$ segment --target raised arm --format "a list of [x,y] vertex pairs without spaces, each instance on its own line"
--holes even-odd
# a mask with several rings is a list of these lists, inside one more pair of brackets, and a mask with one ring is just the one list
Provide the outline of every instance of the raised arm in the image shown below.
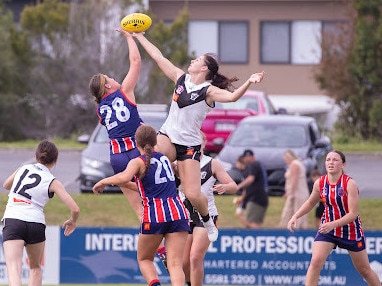
[[122,34],[126,39],[128,45],[129,55],[129,63],[130,65],[129,70],[122,83],[121,88],[128,97],[131,102],[135,103],[135,99],[134,90],[136,85],[138,81],[140,71],[141,63],[141,57],[136,43],[134,39],[131,34],[126,31],[122,29],[117,29],[116,31]]
[[178,81],[177,80],[184,72],[183,70],[177,67],[173,64],[166,58],[165,58],[160,50],[152,43],[145,37],[143,33],[132,34],[139,41],[142,46],[150,56],[157,64],[158,66],[167,77],[174,82]]
[[211,85],[208,89],[207,94],[208,92],[209,101],[218,102],[234,102],[238,100],[247,90],[250,86],[251,84],[255,83],[259,83],[263,80],[265,73],[263,70],[262,72],[258,73],[252,74],[247,81],[238,88],[233,92],[231,92],[227,90],[221,89],[215,86]]

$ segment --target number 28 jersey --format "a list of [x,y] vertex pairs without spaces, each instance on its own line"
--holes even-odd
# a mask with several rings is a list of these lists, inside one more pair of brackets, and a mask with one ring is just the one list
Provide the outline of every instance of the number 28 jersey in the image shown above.
[[54,193],[49,191],[50,185],[55,178],[50,172],[48,168],[40,163],[28,164],[23,166],[16,172],[11,189],[8,196],[8,200],[3,218],[9,218],[18,219],[23,221],[41,223],[45,224],[45,217],[43,209],[49,199],[53,197]]
[[125,152],[134,148],[136,148],[135,135],[136,130],[143,122],[138,113],[137,105],[131,102],[123,92],[120,89],[112,93],[106,94],[98,106],[97,113],[100,119],[100,123],[106,127],[107,129],[110,141],[110,154],[115,154]]
[[[175,176],[171,167],[171,164],[168,158],[159,152],[153,152],[151,156],[150,166],[142,180],[135,176],[135,180],[143,202],[143,208],[142,223],[155,222],[169,222],[188,218],[187,212],[178,194],[175,182]],[[145,162],[147,156],[142,154],[139,158]]]

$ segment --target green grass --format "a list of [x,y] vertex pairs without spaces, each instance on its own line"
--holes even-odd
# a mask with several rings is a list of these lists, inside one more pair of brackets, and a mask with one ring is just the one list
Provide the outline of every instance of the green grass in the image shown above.
[[[375,140],[369,140],[367,141],[355,138],[332,137],[332,144],[334,148],[346,152],[382,152],[382,142]],[[73,138],[69,139],[56,138],[51,138],[52,141],[55,142],[58,148],[67,149],[81,149],[85,148],[85,145],[77,142],[77,137],[73,135]],[[37,140],[22,140],[24,141],[10,142],[0,142],[0,148],[35,148],[39,141]]]
[[[139,222],[132,209],[122,194],[100,194],[98,197],[93,194],[74,194],[72,195],[80,207],[81,213],[77,226],[112,227],[139,227]],[[360,199],[359,206],[359,211],[365,230],[381,230],[382,226],[381,222],[382,215],[379,209],[382,204],[382,199]],[[235,196],[227,195],[216,196],[216,202],[219,212],[219,228],[243,228],[235,217],[235,206],[232,201]],[[60,225],[68,218],[69,212],[65,205],[57,198],[53,198],[45,207],[46,219],[48,225]],[[263,227],[270,229],[276,229],[278,225],[284,203],[283,197],[270,197],[270,202]],[[7,194],[0,194],[0,214],[4,211],[7,199]],[[314,228],[314,208],[309,215],[309,223],[311,228]]]

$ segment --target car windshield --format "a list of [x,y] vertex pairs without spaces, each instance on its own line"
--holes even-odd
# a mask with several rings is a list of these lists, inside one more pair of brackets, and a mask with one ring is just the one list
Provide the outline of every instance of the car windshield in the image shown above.
[[294,148],[306,146],[307,142],[307,134],[304,127],[300,125],[280,125],[269,123],[242,123],[232,134],[229,140],[229,144],[235,146],[267,147]]
[[245,96],[234,102],[229,102],[223,103],[219,102],[215,102],[215,108],[228,109],[251,109],[257,112],[259,112],[259,107],[257,98],[253,97],[245,97]]

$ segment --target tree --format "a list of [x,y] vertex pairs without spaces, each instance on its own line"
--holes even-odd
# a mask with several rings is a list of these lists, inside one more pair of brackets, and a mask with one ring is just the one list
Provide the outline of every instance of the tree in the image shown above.
[[353,0],[349,23],[339,26],[335,33],[325,34],[322,43],[323,59],[316,72],[316,79],[322,89],[327,91],[330,96],[335,98],[342,108],[342,112],[339,119],[338,124],[344,135],[351,137],[357,136],[363,139],[382,139],[382,115],[380,111],[382,107],[382,25],[381,10],[382,4],[380,0]]
[[[13,16],[12,12],[6,9],[2,0],[0,3],[0,93],[0,120],[2,123],[0,126],[0,140],[15,140],[24,137],[21,129],[31,127],[30,119],[31,109],[27,101],[26,94],[29,92],[28,87],[25,83],[28,76],[28,71],[31,64],[31,56],[30,51],[25,33],[18,31],[13,21]],[[19,115],[24,114],[24,116]]]
[[[0,94],[0,118],[4,123],[0,128],[0,139],[5,138],[9,140],[31,138],[38,139],[57,136],[68,137],[92,130],[97,122],[94,99],[89,95],[88,84],[91,76],[97,73],[108,74],[120,82],[125,77],[129,63],[126,39],[114,31],[120,24],[120,20],[129,13],[134,12],[148,13],[140,0],[120,0],[116,1],[100,0],[73,0],[69,2],[60,0],[39,0],[35,6],[27,6],[22,12],[20,18],[20,27],[16,28],[10,14],[0,13],[0,45],[1,49],[0,60]],[[165,55],[177,65],[182,66],[189,62],[187,51],[187,14],[184,10],[179,19],[171,25],[154,22],[148,33],[160,46]],[[137,103],[168,103],[173,87],[164,75],[158,71],[146,54],[142,52],[142,57],[146,57],[142,64],[140,80],[136,89]]]

